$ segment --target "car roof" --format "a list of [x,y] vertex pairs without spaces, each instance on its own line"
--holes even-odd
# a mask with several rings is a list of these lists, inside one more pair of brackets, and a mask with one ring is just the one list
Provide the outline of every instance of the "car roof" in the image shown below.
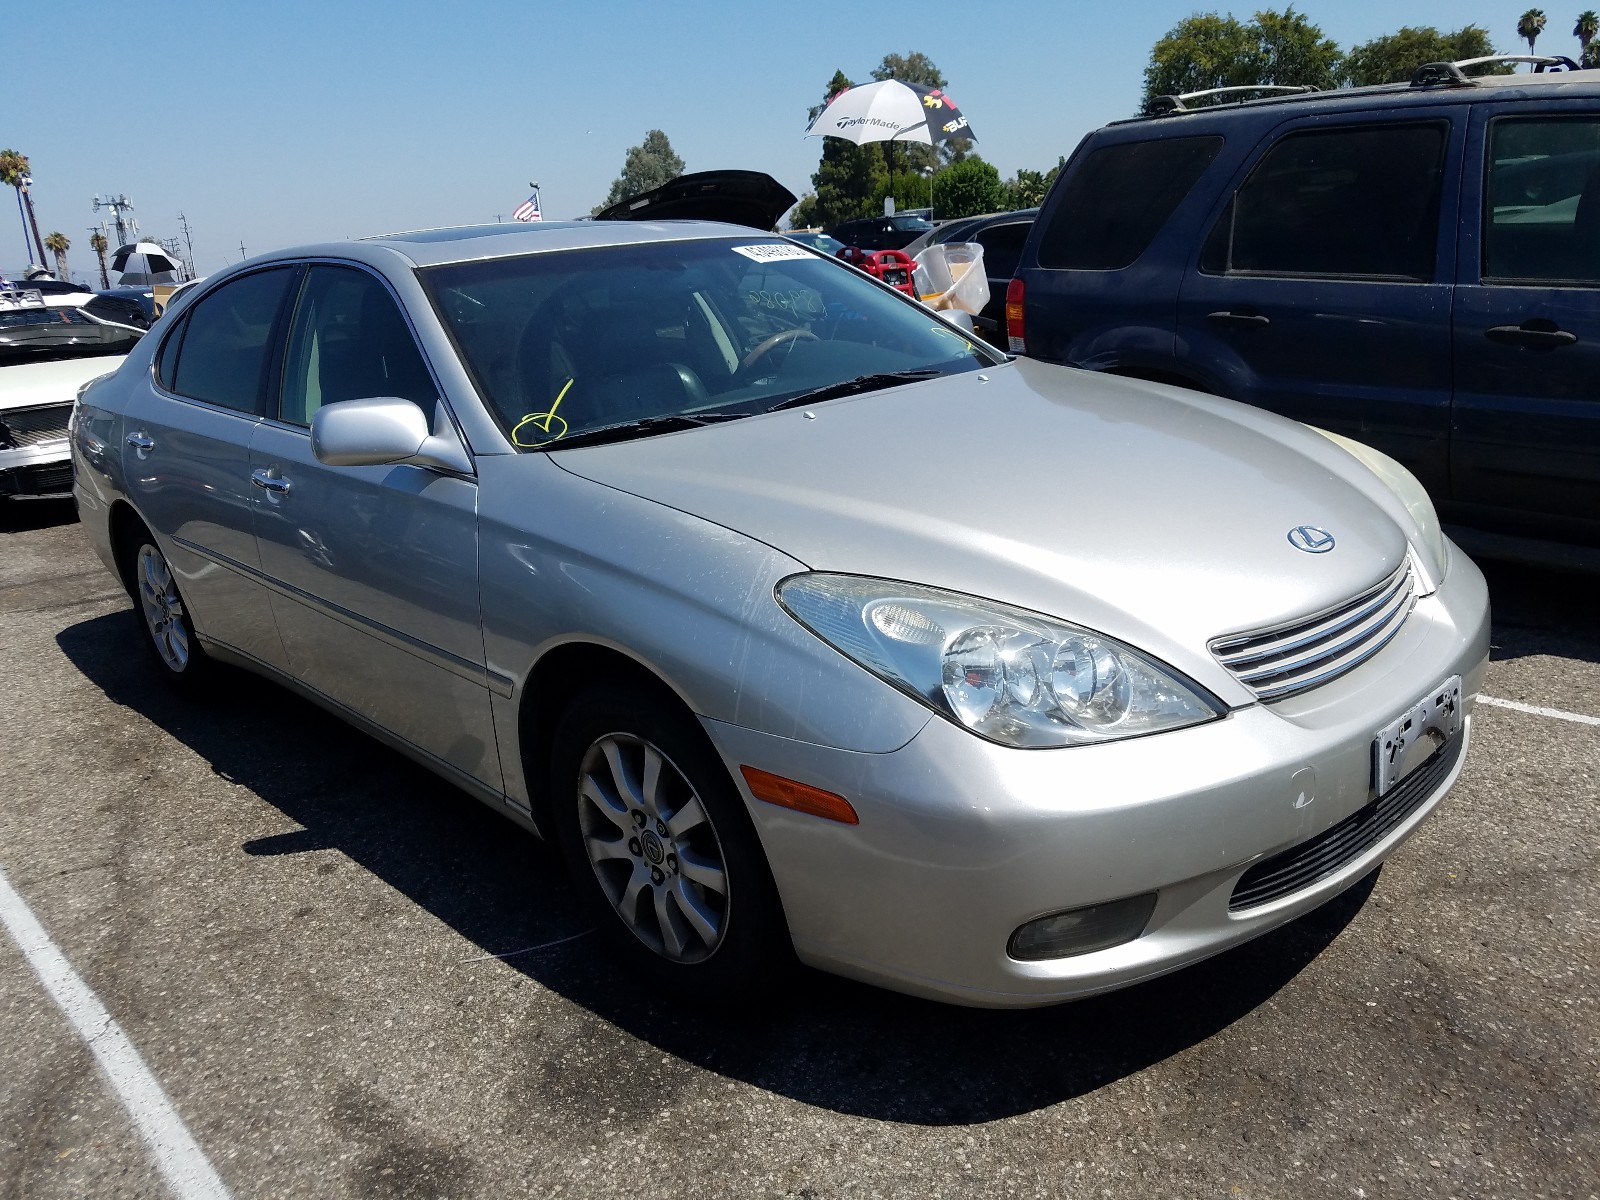
[[662,220],[629,222],[593,221],[509,223],[418,230],[387,234],[356,240],[289,247],[250,259],[252,265],[305,258],[340,258],[382,266],[392,266],[397,256],[411,266],[423,268],[453,263],[598,247],[726,238],[781,241],[781,235],[756,231],[749,227],[715,222]]
[[1223,104],[1207,104],[1157,113],[1146,113],[1112,122],[1106,128],[1134,125],[1160,126],[1172,121],[1188,122],[1203,118],[1246,120],[1267,110],[1308,108],[1320,112],[1356,111],[1382,107],[1531,99],[1544,100],[1600,96],[1600,71],[1569,71],[1473,76],[1468,83],[1418,85],[1399,83],[1271,96]]

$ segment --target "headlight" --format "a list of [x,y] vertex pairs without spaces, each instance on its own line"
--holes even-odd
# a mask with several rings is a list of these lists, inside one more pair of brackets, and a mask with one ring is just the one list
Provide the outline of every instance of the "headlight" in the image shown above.
[[1435,507],[1423,486],[1410,471],[1391,457],[1361,442],[1312,426],[1317,431],[1349,453],[1376,475],[1396,496],[1408,511],[1419,532],[1420,549],[1430,557],[1426,568],[1436,583],[1442,581],[1448,566],[1446,545]]
[[813,573],[789,577],[777,587],[778,598],[787,611],[820,638],[863,667],[952,720],[993,741],[1020,748],[1060,747],[1155,733],[1213,719],[1225,711],[1221,703],[1167,667],[1113,639],[1070,624],[986,600],[931,588],[865,577]]

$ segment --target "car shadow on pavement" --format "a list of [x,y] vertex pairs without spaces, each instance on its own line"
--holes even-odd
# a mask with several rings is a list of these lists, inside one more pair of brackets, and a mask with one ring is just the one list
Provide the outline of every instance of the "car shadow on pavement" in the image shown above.
[[0,498],[0,533],[16,533],[75,523],[79,520],[76,507],[71,497],[46,499],[21,499]]
[[[121,611],[70,626],[56,636],[60,649],[109,699],[157,726],[207,761],[217,774],[250,790],[303,828],[243,843],[239,853],[263,856],[336,849],[454,929],[477,948],[462,959],[493,956],[627,1034],[697,1067],[831,1111],[893,1122],[933,1125],[985,1122],[1032,1111],[1085,1094],[1182,1051],[1249,1016],[1326,948],[1359,912],[1374,884],[1377,872],[1331,903],[1282,929],[1184,971],[1103,997],[1035,1011],[982,1011],[918,1000],[814,972],[801,972],[782,1003],[755,1016],[706,1015],[645,993],[634,979],[615,966],[585,926],[554,850],[531,836],[509,836],[505,819],[338,720],[280,688],[264,703],[261,682],[228,671],[215,695],[198,704],[171,694],[139,652],[131,612]],[[605,1070],[607,1087],[617,1086],[615,1057],[600,1049],[561,1076],[508,1043],[503,1061],[526,1064],[525,1088],[579,1097],[597,1086],[588,1070]]]
[[1545,655],[1600,663],[1600,574],[1555,570],[1484,558],[1476,560],[1489,585],[1493,625],[1491,659],[1498,661]]

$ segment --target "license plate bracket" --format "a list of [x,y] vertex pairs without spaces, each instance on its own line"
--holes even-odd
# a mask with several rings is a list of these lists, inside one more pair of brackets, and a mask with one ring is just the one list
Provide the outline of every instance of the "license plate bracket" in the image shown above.
[[1409,774],[1458,735],[1462,727],[1462,687],[1460,675],[1454,675],[1442,682],[1423,699],[1382,729],[1374,739],[1372,753],[1375,798],[1381,798]]

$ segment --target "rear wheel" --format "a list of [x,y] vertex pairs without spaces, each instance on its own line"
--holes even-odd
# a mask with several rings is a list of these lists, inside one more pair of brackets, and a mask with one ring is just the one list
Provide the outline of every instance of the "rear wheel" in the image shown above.
[[633,966],[662,987],[697,1000],[726,1003],[768,990],[793,959],[777,893],[746,810],[723,765],[687,714],[662,708],[663,702],[619,688],[596,689],[579,698],[560,722],[553,744],[551,790],[555,829],[574,880],[603,935]]
[[174,573],[154,539],[146,530],[140,529],[126,541],[125,569],[146,646],[154,658],[164,680],[176,689],[189,690],[201,685],[209,674],[211,662],[197,639]]

